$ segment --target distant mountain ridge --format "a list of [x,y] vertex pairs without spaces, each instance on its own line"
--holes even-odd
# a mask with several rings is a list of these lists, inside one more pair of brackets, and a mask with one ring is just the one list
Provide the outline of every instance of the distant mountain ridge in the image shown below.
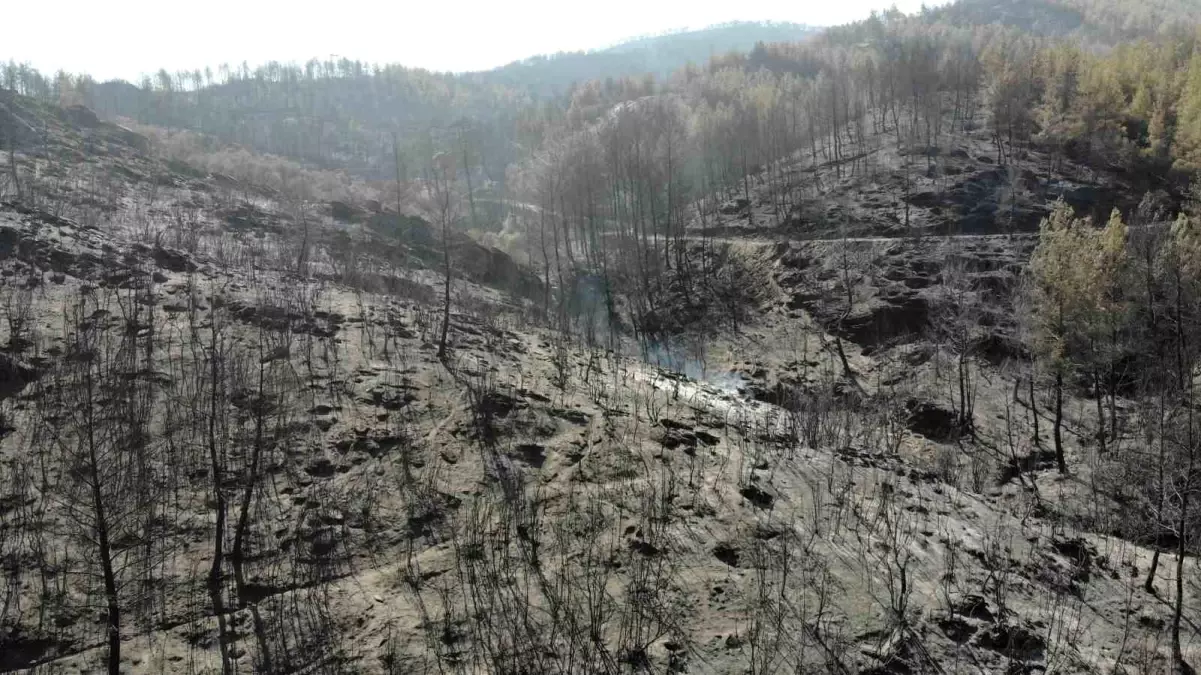
[[758,43],[793,42],[804,40],[820,32],[819,28],[796,23],[739,21],[715,25],[700,29],[675,31],[658,35],[636,37],[602,49],[534,56],[493,69],[465,75],[485,82],[521,88],[537,95],[550,95],[562,92],[574,83],[609,77],[616,78],[651,74],[661,79],[690,63],[702,65],[713,56],[735,51],[749,51]]
[[672,30],[657,34],[642,35],[624,39],[612,45],[592,51],[622,53],[643,50],[660,50],[704,43],[715,47],[716,51],[741,50],[749,49],[756,42],[773,42],[803,39],[821,30],[821,27],[782,21],[731,21],[694,29],[688,28]]

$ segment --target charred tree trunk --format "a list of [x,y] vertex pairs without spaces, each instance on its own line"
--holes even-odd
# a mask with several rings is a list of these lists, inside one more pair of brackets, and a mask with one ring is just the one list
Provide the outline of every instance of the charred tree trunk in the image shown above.
[[1060,474],[1068,473],[1062,439],[1063,407],[1063,374],[1062,369],[1057,367],[1054,384],[1055,404],[1053,427],[1053,438],[1058,470]]

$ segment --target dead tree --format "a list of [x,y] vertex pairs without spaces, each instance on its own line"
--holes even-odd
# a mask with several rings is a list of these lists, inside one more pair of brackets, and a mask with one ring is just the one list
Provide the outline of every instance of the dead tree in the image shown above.
[[143,518],[154,507],[155,469],[151,448],[150,411],[145,407],[146,379],[128,370],[128,353],[136,352],[129,331],[112,331],[105,321],[104,302],[84,294],[64,313],[67,327],[66,352],[51,376],[41,380],[39,429],[36,452],[55,478],[48,486],[49,495],[60,509],[72,537],[89,552],[84,577],[99,578],[103,596],[103,618],[107,648],[107,671],[112,675],[120,672],[122,631],[122,589],[128,581],[126,571],[137,568],[148,535]]
[[437,356],[441,360],[446,360],[450,318],[452,270],[451,265],[451,226],[456,218],[458,205],[454,192],[455,177],[454,158],[447,153],[440,153],[432,157],[431,164],[426,173],[427,188],[432,208],[441,230],[444,274],[443,319],[439,335]]

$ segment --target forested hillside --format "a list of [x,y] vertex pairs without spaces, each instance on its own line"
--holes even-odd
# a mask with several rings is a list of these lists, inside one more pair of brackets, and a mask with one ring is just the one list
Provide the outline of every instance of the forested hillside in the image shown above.
[[341,59],[292,64],[270,63],[257,66],[227,64],[190,72],[158,72],[136,83],[114,82],[100,83],[63,73],[51,77],[14,63],[7,65],[3,82],[7,88],[49,100],[73,100],[87,105],[106,117],[128,118],[169,129],[185,129],[263,151],[363,173],[391,172],[393,134],[398,134],[413,171],[430,142],[444,145],[461,131],[473,135],[483,162],[503,181],[504,167],[521,156],[521,149],[538,145],[545,126],[562,115],[565,98],[577,83],[606,79],[608,88],[644,87],[656,77],[663,78],[688,64],[703,64],[716,54],[749,49],[757,43],[803,39],[813,31],[797,24],[734,23],[703,29],[642,38],[601,50],[537,56],[489,71],[456,75]]
[[[891,99],[908,99],[911,116],[904,133],[928,141],[951,128],[934,121],[948,104],[961,116],[967,101],[980,100],[999,114],[990,115],[1000,141],[1014,147],[1033,141],[1094,154],[1094,160],[1131,166],[1147,159],[1159,169],[1195,164],[1195,34],[1180,28],[1195,17],[1191,3],[1119,3],[1042,0],[1038,3],[965,0],[915,18],[890,13],[798,43],[763,43],[746,53],[720,54],[659,78],[665,66],[646,66],[646,75],[632,74],[633,65],[601,65],[609,57],[668,52],[694,60],[693,44],[704,34],[711,44],[738,44],[744,34],[774,36],[801,29],[788,26],[735,26],[669,36],[586,55],[560,55],[477,74],[451,75],[342,60],[173,73],[161,72],[136,85],[93,82],[85,76],[45,76],[13,63],[4,70],[3,83],[10,89],[47,100],[84,103],[102,115],[206,135],[213,140],[378,178],[392,176],[400,149],[402,170],[416,177],[433,152],[469,144],[469,163],[488,181],[504,184],[508,166],[528,164],[529,157],[621,104],[650,96],[680,102],[678,114],[692,135],[682,158],[695,182],[716,151],[700,147],[698,128],[709,127],[748,137],[745,161],[748,169],[825,136],[850,122],[883,125]],[[1079,19],[1036,28],[1018,16],[1072,16]],[[837,150],[855,142],[853,129]]]
[[927,19],[933,22],[945,22],[960,26],[999,24],[1019,29],[1032,35],[1055,37],[1070,36],[1109,45],[1124,41],[1142,39],[1161,34],[1192,32],[1201,16],[1201,6],[1191,0],[1148,0],[1144,2],[1125,2],[1121,0],[963,0],[927,13]]

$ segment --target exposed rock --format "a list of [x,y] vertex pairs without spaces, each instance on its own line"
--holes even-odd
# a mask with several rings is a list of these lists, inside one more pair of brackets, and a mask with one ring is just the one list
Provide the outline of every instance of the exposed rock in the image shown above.
[[687,448],[696,448],[698,441],[697,437],[694,433],[672,430],[655,434],[655,439],[667,449],[675,449],[683,446]]
[[959,617],[946,617],[938,620],[937,625],[951,641],[957,644],[965,644],[976,634],[978,630],[977,626],[970,623]]
[[1006,334],[998,332],[991,332],[976,339],[971,346],[971,353],[985,360],[996,367],[1010,360],[1020,361],[1029,359],[1029,353],[1025,346],[1018,340]]
[[981,621],[992,622],[996,620],[996,616],[989,607],[989,603],[983,596],[977,595],[966,595],[959,602],[954,605],[954,611],[959,615]]
[[907,201],[911,204],[919,207],[928,208],[940,205],[942,201],[936,192],[919,192],[910,195]]
[[557,409],[553,409],[548,412],[552,416],[580,426],[586,425],[590,422],[591,418],[589,414],[579,410]]
[[131,130],[123,126],[115,126],[116,137],[124,144],[140,152],[148,152],[151,148],[150,141],[146,137]]
[[331,215],[334,219],[349,223],[361,222],[366,219],[367,213],[365,210],[342,201],[331,201],[329,204]]
[[663,552],[660,548],[648,542],[638,539],[634,539],[629,542],[629,549],[646,557],[653,557],[659,555]]
[[99,126],[101,122],[96,113],[86,106],[79,104],[74,104],[63,109],[64,114],[71,123],[84,128],[93,128]]
[[288,358],[290,355],[290,348],[286,345],[281,345],[274,348],[269,352],[260,357],[260,363],[268,363]]
[[302,333],[321,338],[330,338],[336,335],[340,329],[340,322],[330,315],[323,318],[316,312],[310,316],[282,307],[265,303],[254,303],[239,301],[229,301],[227,306],[232,315],[240,321],[270,330],[279,331],[290,330],[294,333]]
[[332,462],[326,458],[316,458],[304,467],[304,472],[315,478],[330,478],[334,476],[336,472],[336,468]]
[[237,188],[240,184],[238,180],[226,174],[217,172],[210,175],[211,179],[220,186],[227,188]]
[[342,541],[340,528],[326,525],[315,528],[304,538],[308,548],[306,558],[320,560],[330,557],[336,550]]
[[537,402],[547,404],[551,402],[550,398],[536,391],[523,387],[516,390],[519,395],[525,398],[533,400]]
[[878,633],[869,635],[874,639],[872,644],[861,647],[861,653],[879,665],[867,667],[859,671],[860,675],[910,675],[914,673],[931,672],[930,654],[918,643],[919,637],[914,633],[893,633],[880,642]]
[[926,299],[918,295],[912,294],[893,297],[874,303],[867,309],[831,326],[834,331],[839,333],[845,338],[863,347],[872,348],[886,345],[899,339],[920,334],[928,328],[930,316],[929,304]]
[[1089,582],[1094,561],[1097,557],[1097,551],[1095,546],[1083,539],[1077,538],[1068,540],[1059,540],[1052,542],[1052,547],[1056,552],[1065,557],[1075,569],[1074,580],[1082,582]]
[[526,268],[519,265],[507,254],[493,247],[486,247],[467,239],[457,243],[451,259],[472,279],[483,284],[506,290],[522,297],[537,297],[542,288],[541,281]]
[[542,468],[545,463],[547,456],[545,447],[538,444],[520,444],[514,447],[510,455],[525,464],[534,468]]
[[38,378],[39,372],[32,367],[7,354],[0,353],[0,400],[17,395],[29,384]]
[[982,648],[997,652],[1010,658],[1030,661],[1042,659],[1047,645],[1041,636],[1022,625],[1003,624],[993,626],[980,634],[976,640],[976,645]]
[[259,231],[279,234],[284,231],[279,222],[280,216],[269,214],[256,206],[248,203],[243,203],[221,213],[228,227],[236,231]]
[[739,491],[742,496],[758,508],[765,509],[770,509],[774,504],[775,497],[757,486],[752,484],[745,487]]
[[731,567],[738,567],[740,559],[739,552],[737,548],[727,543],[722,543],[713,548],[712,554],[720,561]]
[[1137,621],[1139,625],[1149,630],[1156,631],[1161,631],[1165,629],[1167,622],[1164,618],[1149,612],[1145,611],[1138,615]]
[[177,250],[160,247],[156,247],[153,254],[154,259],[157,265],[161,268],[172,272],[181,273],[196,271],[197,267],[195,263],[191,261],[187,254]]
[[737,198],[723,203],[720,207],[720,213],[724,215],[736,215],[741,213],[749,208],[750,202],[744,198]]
[[934,441],[947,443],[956,441],[966,430],[962,427],[956,413],[932,402],[911,399],[906,402],[907,420],[907,428],[920,435]]
[[478,412],[484,415],[501,417],[505,417],[518,408],[524,408],[526,404],[508,395],[493,391],[486,394],[482,397],[478,405]]
[[362,401],[390,411],[402,410],[419,397],[406,387],[397,387],[384,384],[379,384],[369,389],[361,399]]
[[0,672],[7,672],[28,669],[56,655],[68,652],[74,644],[69,640],[58,640],[46,635],[27,633],[17,626],[0,633]]

